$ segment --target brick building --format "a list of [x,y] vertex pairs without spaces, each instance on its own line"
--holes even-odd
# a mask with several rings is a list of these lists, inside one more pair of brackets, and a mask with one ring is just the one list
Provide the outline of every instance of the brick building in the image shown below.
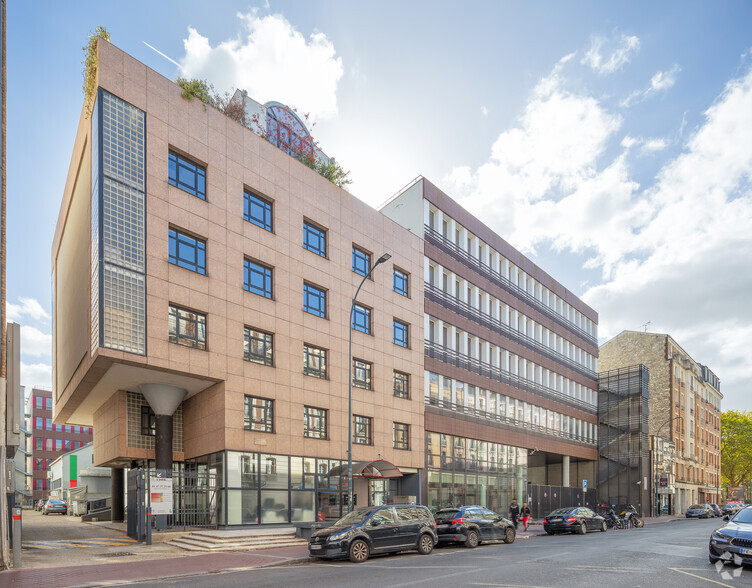
[[31,487],[34,502],[49,497],[49,491],[48,472],[50,463],[64,453],[79,448],[92,441],[93,435],[91,427],[86,426],[53,424],[53,405],[52,392],[46,389],[34,387],[29,395],[27,412],[31,415],[29,424],[32,438],[31,454],[32,468],[32,480]]

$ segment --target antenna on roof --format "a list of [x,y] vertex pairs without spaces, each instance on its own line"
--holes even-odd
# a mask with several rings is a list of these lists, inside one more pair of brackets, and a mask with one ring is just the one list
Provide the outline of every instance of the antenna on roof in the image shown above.
[[647,329],[651,322],[649,319],[647,322],[641,325],[640,326],[644,328],[644,332],[647,332]]

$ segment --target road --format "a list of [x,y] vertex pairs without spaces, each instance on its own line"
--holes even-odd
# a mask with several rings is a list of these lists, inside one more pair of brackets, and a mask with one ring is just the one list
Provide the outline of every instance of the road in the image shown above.
[[641,587],[752,586],[752,570],[726,566],[721,572],[707,562],[708,535],[722,523],[717,520],[685,520],[649,525],[642,529],[590,533],[584,536],[572,535],[534,537],[518,541],[511,545],[497,544],[481,546],[473,550],[455,547],[440,547],[428,556],[409,554],[375,557],[363,564],[344,562],[318,562],[237,572],[190,577],[139,584],[143,586],[239,587],[348,586],[354,585],[387,587],[494,586],[598,587]]

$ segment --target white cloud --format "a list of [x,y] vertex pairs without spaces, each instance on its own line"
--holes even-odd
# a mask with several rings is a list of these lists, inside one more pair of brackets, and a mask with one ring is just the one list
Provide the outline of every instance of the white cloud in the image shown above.
[[488,110],[486,106],[485,105],[481,105],[481,110],[480,108],[481,113],[483,116],[487,116],[488,114]]
[[19,304],[14,304],[10,302],[6,303],[7,320],[10,322],[20,322],[25,318],[29,318],[38,321],[46,321],[50,319],[50,316],[36,299],[30,298],[18,297]]
[[642,147],[643,151],[651,153],[664,150],[668,145],[667,139],[660,138],[653,138],[645,141]]
[[637,90],[633,92],[626,98],[619,103],[623,107],[627,107],[634,103],[645,99],[654,94],[660,92],[664,92],[673,87],[676,82],[677,77],[681,70],[679,66],[675,64],[670,70],[664,71],[659,71],[653,75],[647,87],[642,90]]
[[606,38],[598,36],[592,39],[590,48],[585,54],[580,63],[587,65],[600,74],[610,74],[620,69],[631,60],[632,55],[638,51],[640,46],[639,37],[622,35],[619,40],[618,45],[607,59],[603,56],[602,51],[604,47],[608,42]]
[[35,357],[50,356],[51,354],[52,338],[50,334],[43,333],[34,327],[21,325],[21,353],[26,356],[30,355]]
[[185,55],[180,61],[183,76],[206,79],[222,92],[234,88],[245,89],[251,97],[262,103],[272,100],[279,101],[310,113],[313,118],[326,118],[337,114],[337,85],[344,72],[341,58],[337,56],[333,45],[324,33],[314,32],[306,39],[284,16],[277,14],[259,17],[256,9],[246,14],[238,14],[248,32],[244,38],[223,41],[214,47],[195,28],[189,27],[188,38],[184,40]]
[[52,365],[42,363],[32,364],[26,364],[21,361],[21,385],[25,386],[27,391],[36,386],[41,386],[51,388],[52,384]]

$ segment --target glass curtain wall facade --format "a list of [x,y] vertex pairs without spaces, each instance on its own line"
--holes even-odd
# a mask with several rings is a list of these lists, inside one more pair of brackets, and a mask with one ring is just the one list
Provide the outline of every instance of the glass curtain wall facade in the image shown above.
[[143,355],[146,353],[145,334],[145,241],[145,113],[104,90],[99,89],[92,117],[91,269],[92,352],[100,346]]
[[630,504],[646,517],[650,510],[650,487],[652,483],[650,471],[648,423],[649,409],[649,372],[647,366],[640,365],[603,372],[599,378],[599,425],[598,500],[602,503],[623,506]]
[[428,488],[427,506],[434,512],[441,508],[465,505],[480,505],[500,513],[506,513],[512,499],[526,494],[527,466],[527,449],[445,434],[426,432],[426,449]]

